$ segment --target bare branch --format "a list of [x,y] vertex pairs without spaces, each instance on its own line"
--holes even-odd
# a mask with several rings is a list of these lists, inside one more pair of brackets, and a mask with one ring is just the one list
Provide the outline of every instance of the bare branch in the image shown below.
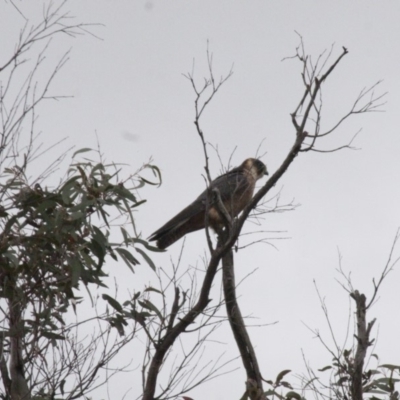
[[366,356],[367,349],[373,343],[370,340],[370,333],[375,321],[375,319],[367,324],[366,319],[366,300],[365,295],[361,294],[356,290],[350,295],[355,300],[356,304],[357,332],[356,338],[358,343],[354,361],[354,370],[351,376],[351,392],[353,400],[363,400],[363,395],[362,378],[364,361]]
[[384,268],[378,281],[378,282],[373,281],[374,291],[370,301],[369,302],[366,306],[366,310],[367,310],[371,307],[375,300],[379,289],[383,281],[386,277],[393,269],[395,265],[399,262],[400,258],[400,257],[398,257],[394,260],[392,260],[395,248],[400,237],[400,229],[397,230],[397,231],[394,239],[392,245],[387,262]]
[[[263,391],[262,376],[258,364],[257,357],[246,329],[236,297],[236,289],[234,269],[233,252],[231,248],[222,258],[223,284],[224,294],[228,317],[235,340],[241,355],[242,362],[246,371],[247,379],[247,394],[251,400],[262,400],[266,398]],[[228,235],[229,231],[220,234],[220,236]]]

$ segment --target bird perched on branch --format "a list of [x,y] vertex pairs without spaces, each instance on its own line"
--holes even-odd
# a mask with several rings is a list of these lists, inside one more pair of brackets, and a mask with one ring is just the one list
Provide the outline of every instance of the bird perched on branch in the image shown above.
[[267,169],[264,163],[257,159],[249,158],[244,161],[240,166],[235,168],[220,176],[211,182],[210,187],[203,192],[197,199],[150,236],[149,241],[157,241],[157,247],[161,249],[166,248],[187,234],[205,228],[206,221],[207,197],[209,195],[208,216],[208,223],[214,230],[218,230],[224,226],[223,218],[219,210],[216,205],[216,197],[208,193],[214,194],[219,193],[220,198],[226,210],[232,218],[236,217],[245,207],[251,200],[257,180],[268,174]]

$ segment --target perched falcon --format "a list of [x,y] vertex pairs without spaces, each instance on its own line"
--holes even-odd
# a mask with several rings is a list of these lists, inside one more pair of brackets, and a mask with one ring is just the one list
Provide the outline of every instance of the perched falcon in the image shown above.
[[[258,159],[248,158],[239,166],[218,177],[212,181],[209,190],[218,189],[222,201],[227,211],[232,217],[236,217],[245,207],[252,198],[255,186],[257,180],[268,174],[265,164]],[[207,195],[206,189],[197,199],[150,236],[149,241],[157,241],[157,247],[161,249],[165,249],[188,233],[196,231],[205,228],[205,218]],[[223,225],[222,218],[210,199],[209,212],[209,225],[215,230]]]

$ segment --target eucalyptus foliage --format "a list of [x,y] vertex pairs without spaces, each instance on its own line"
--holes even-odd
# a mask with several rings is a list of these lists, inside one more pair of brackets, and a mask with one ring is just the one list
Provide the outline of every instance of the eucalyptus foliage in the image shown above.
[[[112,259],[133,271],[137,265],[143,263],[154,269],[154,265],[147,252],[159,250],[147,244],[136,231],[132,210],[145,202],[137,196],[139,189],[148,184],[155,185],[160,183],[160,172],[156,166],[147,164],[140,170],[149,169],[154,173],[154,183],[137,173],[122,181],[119,177],[121,172],[114,164],[108,165],[90,160],[77,161],[73,158],[65,180],[55,188],[44,187],[37,183],[31,185],[25,175],[25,170],[18,167],[4,168],[0,177],[0,296],[2,328],[2,365],[9,354],[12,360],[13,339],[15,343],[15,352],[20,352],[26,372],[30,375],[35,372],[26,368],[32,358],[40,356],[46,357],[45,353],[40,354],[41,349],[47,349],[49,344],[57,347],[57,341],[65,340],[64,332],[66,327],[65,316],[70,311],[76,311],[76,304],[82,300],[84,290],[90,294],[99,287],[106,287],[104,266],[107,259]],[[111,315],[109,321],[122,334],[126,322]],[[113,306],[118,303],[108,295],[103,295],[104,299]],[[83,149],[75,152],[74,157],[81,153],[91,149]]]

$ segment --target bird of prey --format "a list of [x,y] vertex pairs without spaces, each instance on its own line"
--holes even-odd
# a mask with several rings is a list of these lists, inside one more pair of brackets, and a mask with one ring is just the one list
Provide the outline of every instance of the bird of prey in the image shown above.
[[[218,190],[223,204],[225,208],[232,218],[235,217],[242,211],[252,198],[255,186],[257,180],[268,174],[267,169],[264,163],[257,159],[249,158],[244,161],[240,166],[235,168],[220,176],[211,182],[209,189],[205,190],[198,198],[150,236],[149,241],[157,241],[157,247],[161,249],[165,249],[188,233],[196,231],[205,228],[208,190]],[[223,221],[218,210],[215,206],[216,199],[209,199],[210,203],[208,207],[208,223],[214,230],[223,227]]]

